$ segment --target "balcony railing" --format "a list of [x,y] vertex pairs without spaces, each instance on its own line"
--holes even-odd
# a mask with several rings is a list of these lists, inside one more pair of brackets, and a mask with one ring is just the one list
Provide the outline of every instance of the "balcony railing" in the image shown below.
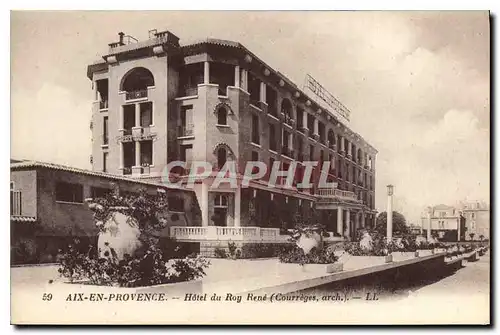
[[293,149],[291,149],[287,147],[283,146],[281,150],[281,154],[288,157],[292,158],[294,157],[294,153]]
[[132,168],[130,167],[124,167],[123,170],[123,174],[126,175],[131,175],[132,173]]
[[22,197],[21,191],[16,191],[12,190],[10,193],[11,207],[10,205],[11,215],[14,216],[21,216],[22,214],[22,205],[21,201]]
[[317,194],[322,197],[329,198],[337,198],[345,200],[358,201],[358,200],[355,193],[353,192],[336,189],[331,188],[325,189],[327,188],[320,188],[317,190]]
[[126,92],[125,100],[133,100],[137,99],[146,98],[148,97],[148,91],[147,89],[143,89],[143,90],[130,91]]
[[183,137],[192,136],[194,135],[194,124],[186,124],[188,125],[180,126],[179,127],[179,137]]
[[108,109],[108,100],[103,100],[99,101],[99,109],[102,110]]
[[230,227],[208,226],[201,227],[185,226],[186,227],[178,226],[172,226],[170,229],[170,237],[182,240],[213,240],[236,241],[268,241],[285,242],[288,236],[284,236],[280,235],[279,228],[243,227]]

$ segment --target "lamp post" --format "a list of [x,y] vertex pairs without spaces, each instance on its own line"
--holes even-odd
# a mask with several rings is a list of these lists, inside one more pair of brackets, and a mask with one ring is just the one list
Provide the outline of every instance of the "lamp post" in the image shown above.
[[391,240],[392,242],[393,221],[393,209],[392,211],[393,203],[393,196],[394,186],[392,185],[387,185],[387,193],[388,197],[387,202],[387,230],[386,235],[388,244]]
[[428,220],[427,229],[427,240],[429,241],[431,237],[432,221],[432,211],[433,213],[432,207],[428,207],[427,209],[428,215],[427,222]]

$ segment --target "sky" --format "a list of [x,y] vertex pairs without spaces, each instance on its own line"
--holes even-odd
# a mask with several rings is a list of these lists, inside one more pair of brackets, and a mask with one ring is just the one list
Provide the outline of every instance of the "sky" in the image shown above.
[[40,160],[90,169],[91,137],[90,127],[92,92],[91,82],[86,76],[86,67],[106,52],[108,43],[115,42],[120,30],[140,40],[147,39],[149,29],[169,30],[178,36],[181,44],[208,37],[238,41],[275,69],[283,73],[300,87],[309,73],[351,110],[351,120],[349,126],[378,150],[376,161],[376,209],[384,212],[387,202],[386,184],[395,185],[394,209],[403,213],[410,222],[417,223],[424,206],[442,204],[454,205],[459,201],[490,201],[490,48],[489,17],[487,12],[333,12],[329,11],[287,12],[184,12],[174,11],[118,12],[96,11],[32,12],[25,11],[11,13],[11,158]]

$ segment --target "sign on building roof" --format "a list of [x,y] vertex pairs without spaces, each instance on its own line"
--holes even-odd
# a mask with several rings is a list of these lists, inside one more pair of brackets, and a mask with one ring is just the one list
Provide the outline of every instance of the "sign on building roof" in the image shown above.
[[304,88],[307,89],[320,99],[322,103],[326,103],[326,107],[329,111],[334,113],[343,118],[347,121],[350,121],[350,112],[347,108],[316,80],[312,76],[307,73]]

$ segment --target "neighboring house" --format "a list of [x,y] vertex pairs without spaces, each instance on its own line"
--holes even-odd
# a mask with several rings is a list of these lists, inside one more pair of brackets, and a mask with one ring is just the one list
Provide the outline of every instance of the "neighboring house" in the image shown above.
[[425,233],[428,226],[430,208],[431,230],[432,234],[436,234],[441,239],[446,239],[457,240],[457,234],[460,234],[460,241],[471,240],[471,233],[475,239],[479,239],[481,235],[488,240],[490,235],[489,231],[490,221],[489,208],[487,204],[483,202],[470,202],[468,203],[462,202],[455,206],[450,206],[442,204],[428,208],[422,215],[421,220],[421,225]]
[[[193,193],[180,190],[166,189],[164,185],[143,181],[133,180],[123,176],[117,176],[54,164],[29,161],[11,164],[11,180],[10,184],[11,202],[11,240],[12,262],[17,263],[28,262],[47,262],[54,261],[59,249],[63,247],[74,237],[78,237],[83,241],[89,242],[97,237],[97,232],[91,211],[85,203],[84,199],[102,196],[116,188],[121,192],[136,193],[142,188],[146,189],[149,193],[167,192],[169,204],[170,222],[178,226],[200,225],[200,218],[199,213],[196,209]],[[190,210],[185,210],[188,205]],[[169,235],[167,230],[164,235]]]

